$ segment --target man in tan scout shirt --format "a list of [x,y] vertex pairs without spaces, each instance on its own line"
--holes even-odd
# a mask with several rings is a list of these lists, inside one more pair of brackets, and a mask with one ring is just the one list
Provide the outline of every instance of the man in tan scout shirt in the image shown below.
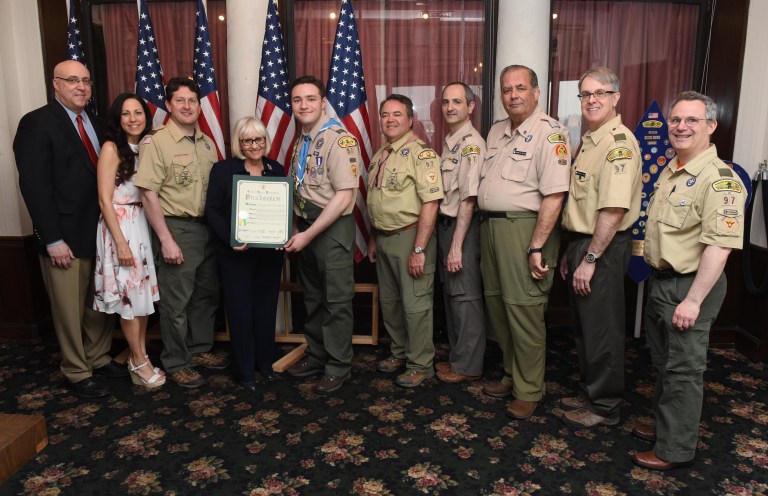
[[204,209],[209,174],[217,155],[212,140],[202,132],[197,122],[200,112],[200,89],[194,81],[183,77],[174,77],[168,83],[165,90],[170,119],[166,125],[158,127],[145,137],[140,146],[140,163],[135,184],[141,188],[141,195],[147,217],[153,228],[158,271],[158,286],[161,298],[158,302],[163,350],[161,357],[165,369],[176,383],[182,387],[195,388],[203,385],[207,382],[191,365],[200,365],[214,369],[223,369],[228,366],[227,359],[209,352],[213,344],[214,318],[219,302],[219,282],[212,240],[204,215]]
[[470,119],[475,106],[475,97],[470,87],[461,82],[452,82],[444,88],[442,96],[442,113],[450,131],[444,140],[441,161],[441,170],[445,196],[440,205],[437,227],[439,268],[443,285],[448,337],[451,349],[448,362],[436,363],[437,377],[444,382],[455,383],[479,379],[482,373],[485,348],[485,324],[480,267],[480,223],[475,211],[480,168],[483,162],[486,149],[484,140],[474,128]]
[[608,68],[598,67],[589,70],[580,78],[579,86],[582,114],[590,130],[584,135],[579,153],[572,168],[568,200],[564,209],[562,227],[568,234],[569,244],[560,264],[560,273],[567,284],[573,317],[573,326],[579,362],[581,392],[578,396],[563,398],[560,403],[565,411],[561,418],[566,424],[577,428],[617,424],[624,391],[624,356],[625,322],[624,278],[631,256],[631,235],[628,230],[639,216],[642,190],[642,165],[637,141],[631,131],[623,125],[616,109],[620,98],[619,77]]
[[515,396],[507,408],[507,415],[517,419],[531,417],[544,394],[544,377],[546,334],[544,314],[554,275],[550,265],[555,266],[559,247],[559,232],[553,231],[559,215],[564,194],[568,187],[570,157],[566,128],[538,108],[539,88],[536,73],[525,66],[513,65],[504,69],[500,77],[502,102],[509,118],[495,124],[488,135],[486,159],[482,169],[477,201],[481,212],[481,265],[485,296],[489,317],[503,353],[504,376],[500,382],[485,385],[483,392],[496,397]]
[[372,159],[368,174],[368,213],[374,229],[368,246],[369,260],[376,265],[384,324],[391,339],[390,348],[392,355],[378,363],[378,371],[393,372],[406,365],[406,372],[397,376],[395,383],[403,387],[415,387],[434,375],[433,364],[434,353],[433,334],[433,290],[436,255],[436,244],[434,229],[439,200],[444,196],[438,158],[435,152],[412,132],[413,118],[413,105],[410,99],[402,95],[392,94],[380,104],[380,124],[387,143]]
[[654,270],[650,279],[645,314],[645,331],[653,365],[657,373],[653,404],[656,426],[637,425],[632,432],[636,436],[655,443],[653,450],[635,453],[633,460],[637,465],[654,470],[664,470],[691,464],[696,451],[703,398],[703,383],[710,327],[718,314],[726,292],[725,265],[731,250],[742,248],[746,192],[736,173],[718,158],[715,146],[710,143],[710,137],[717,127],[717,106],[708,96],[686,90],[673,101],[668,119],[670,141],[677,155],[660,174],[650,200],[643,257]]
[[296,145],[291,162],[291,173],[295,187],[294,197],[295,233],[285,246],[285,250],[290,253],[298,252],[298,276],[303,292],[307,317],[304,332],[308,345],[306,358],[288,368],[290,375],[301,377],[324,373],[322,378],[312,386],[315,393],[328,394],[338,390],[351,375],[353,325],[352,304],[354,293],[353,257],[355,225],[352,213],[359,185],[359,169],[361,161],[358,143],[340,124],[325,114],[326,101],[324,83],[311,76],[305,76],[294,81],[291,86],[291,102],[293,114],[302,126],[302,135]]

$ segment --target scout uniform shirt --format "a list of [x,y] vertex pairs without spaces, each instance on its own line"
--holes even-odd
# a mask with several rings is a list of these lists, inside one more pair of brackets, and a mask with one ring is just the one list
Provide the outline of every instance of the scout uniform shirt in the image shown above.
[[678,170],[679,161],[676,156],[660,174],[650,200],[644,246],[644,258],[649,265],[660,270],[672,270],[678,273],[685,274],[697,271],[701,255],[707,245],[741,249],[743,242],[744,213],[746,194],[737,174],[717,157],[716,146],[711,146]]
[[139,156],[139,167],[136,176],[136,185],[157,193],[165,216],[203,217],[209,176],[213,163],[217,161],[217,153],[210,138],[203,133],[196,124],[194,142],[180,130],[173,120],[169,120],[166,125],[161,125],[149,133],[141,142]]
[[[419,139],[409,141],[414,134],[411,130],[397,141],[380,149],[373,158],[368,173],[369,182],[367,202],[369,215],[373,228],[384,231],[393,231],[417,223],[421,211],[422,203],[443,199],[443,189],[437,154],[425,143]],[[385,160],[381,187],[376,187],[375,182],[383,152],[389,146],[393,150]]]
[[[308,134],[302,133],[295,145],[291,163],[291,175],[294,181],[295,190],[294,199],[294,213],[300,217],[314,220],[318,214],[316,208],[305,203],[310,202],[317,207],[324,208],[338,190],[358,189],[360,170],[362,164],[358,141],[336,122],[324,127],[331,119],[325,115]],[[299,181],[298,175],[300,151],[305,136],[309,136],[310,142],[303,179]],[[352,213],[355,201],[342,214],[345,215]]]
[[478,205],[481,210],[501,212],[518,211],[538,211],[543,197],[548,195],[568,191],[570,155],[568,148],[566,128],[537,108],[518,128],[512,131],[510,118],[499,122],[490,129],[487,141],[487,151],[485,161],[482,167],[478,192]]
[[443,151],[441,159],[441,169],[444,192],[445,197],[440,205],[440,214],[455,218],[458,213],[460,203],[470,197],[477,196],[479,181],[479,172],[484,160],[486,150],[485,141],[473,126],[471,121],[467,121],[456,133],[446,136],[443,145]]
[[568,231],[590,235],[594,233],[599,210],[608,207],[627,209],[618,228],[619,232],[628,230],[640,214],[642,186],[642,165],[638,143],[632,132],[621,123],[621,116],[617,115],[593,132],[587,132],[584,136],[581,149],[571,170],[571,177],[568,200],[564,209],[562,226]]

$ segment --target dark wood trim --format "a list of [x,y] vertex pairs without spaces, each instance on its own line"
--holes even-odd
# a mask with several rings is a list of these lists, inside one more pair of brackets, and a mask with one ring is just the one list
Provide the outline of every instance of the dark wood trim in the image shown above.
[[495,83],[498,25],[499,0],[485,0],[485,27],[483,61],[483,88],[482,92],[483,110],[481,117],[481,127],[480,131],[483,136],[487,135],[493,123],[494,103],[494,97],[497,89]]

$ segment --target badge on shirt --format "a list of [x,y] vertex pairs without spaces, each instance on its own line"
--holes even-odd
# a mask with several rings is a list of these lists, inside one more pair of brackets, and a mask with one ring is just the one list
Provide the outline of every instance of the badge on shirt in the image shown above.
[[318,166],[317,169],[317,174],[320,175],[320,176],[324,174],[324,167],[322,166]]
[[351,164],[349,169],[352,176],[357,176],[358,174],[358,169],[357,165],[353,164]]
[[205,146],[207,150],[211,150],[211,148],[209,144],[207,143],[205,143]]
[[720,179],[712,184],[713,189],[718,192],[723,192],[730,191],[738,193],[742,192],[742,187],[740,183],[730,179]]
[[533,139],[533,135],[528,135],[526,136],[525,136],[524,140],[525,142],[529,142]]
[[553,133],[548,136],[547,139],[550,143],[565,143],[565,136],[561,133]]
[[564,157],[568,154],[566,145],[564,144],[558,144],[555,148],[555,152],[556,156],[560,157]]
[[324,138],[320,138],[315,145],[316,149],[321,149],[324,144]]
[[401,156],[406,157],[409,155],[409,149],[406,148],[401,151]]
[[718,216],[718,226],[720,232],[729,233],[737,232],[739,228],[739,219],[735,216],[721,215],[723,216]]
[[616,148],[609,153],[606,158],[609,161],[613,161],[621,159],[627,159],[632,158],[632,152],[627,148]]
[[459,143],[458,143],[450,150],[454,155],[457,152],[459,147]]
[[432,150],[425,150],[420,153],[419,154],[417,158],[420,160],[424,160],[434,158],[436,158],[436,153]]
[[694,185],[696,181],[696,178],[694,177],[689,179],[686,182],[686,186],[690,187]]
[[316,165],[321,166],[322,166],[323,162],[323,157],[319,156],[317,156],[315,157]]
[[350,136],[343,136],[345,137],[341,137],[338,141],[338,145],[343,148],[349,148],[357,145],[357,143],[356,139]]
[[475,145],[469,145],[462,150],[461,154],[464,158],[465,157],[469,155],[475,155],[480,153],[480,149],[479,146]]
[[430,184],[434,184],[438,181],[438,176],[436,171],[429,171],[431,172],[427,172],[425,176],[428,183]]

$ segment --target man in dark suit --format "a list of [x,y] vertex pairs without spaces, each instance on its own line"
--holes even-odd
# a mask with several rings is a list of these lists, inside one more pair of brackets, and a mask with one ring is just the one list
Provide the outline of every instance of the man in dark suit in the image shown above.
[[100,212],[97,193],[96,168],[103,130],[100,121],[83,110],[92,93],[90,73],[83,64],[70,60],[58,64],[54,69],[53,86],[56,100],[25,115],[20,121],[13,145],[19,176],[20,189],[33,222],[34,231],[39,243],[41,271],[50,300],[55,331],[62,355],[61,370],[78,395],[89,399],[109,395],[109,389],[92,378],[93,372],[110,377],[127,376],[127,371],[113,362],[109,355],[113,318],[92,309],[94,258],[96,254],[96,227]]

